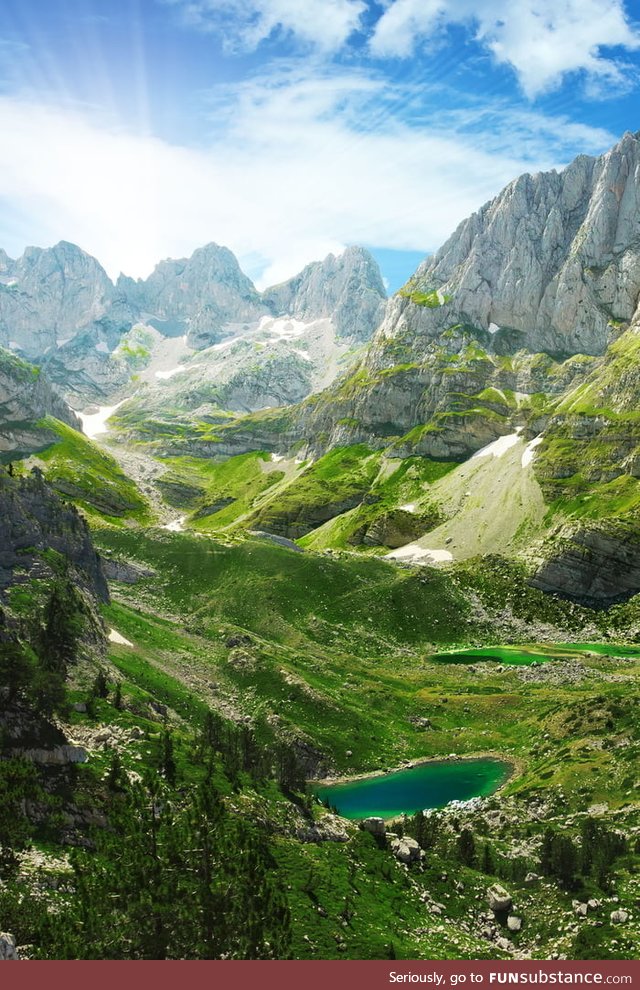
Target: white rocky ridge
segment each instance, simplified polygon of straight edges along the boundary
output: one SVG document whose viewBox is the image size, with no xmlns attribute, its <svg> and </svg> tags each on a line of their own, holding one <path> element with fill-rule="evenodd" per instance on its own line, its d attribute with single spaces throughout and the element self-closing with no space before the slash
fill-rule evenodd
<svg viewBox="0 0 640 990">
<path fill-rule="evenodd" d="M 412 281 L 418 289 L 435 290 L 450 297 L 450 303 L 422 314 L 422 318 L 442 327 L 459 321 L 483 328 L 499 338 L 516 331 L 522 347 L 553 354 L 602 353 L 608 340 L 610 319 L 629 321 L 634 316 L 640 283 L 640 249 L 638 245 L 638 219 L 640 212 L 640 134 L 627 133 L 609 152 L 595 159 L 581 154 L 565 170 L 523 175 L 511 182 L 499 195 L 462 223 L 439 251 L 419 267 Z"/>
<path fill-rule="evenodd" d="M 197 384 L 221 385 L 237 375 L 244 378 L 248 367 L 264 368 L 264 395 L 257 382 L 239 382 L 239 411 L 293 402 L 332 382 L 353 346 L 369 339 L 383 315 L 385 295 L 379 270 L 373 258 L 361 248 L 348 248 L 343 254 L 309 266 L 298 276 L 260 294 L 230 251 L 213 243 L 199 249 L 190 258 L 162 261 L 147 279 L 135 281 L 122 275 L 114 286 L 98 262 L 73 244 L 62 242 L 51 249 L 28 248 L 17 262 L 3 255 L 3 275 L 0 287 L 0 345 L 6 345 L 44 366 L 50 379 L 59 384 L 76 406 L 110 397 L 132 383 L 165 383 L 188 369 L 194 350 L 208 355 Z M 247 398 L 255 385 L 256 402 Z M 195 371 L 199 364 L 191 360 L 190 371 Z"/>
</svg>

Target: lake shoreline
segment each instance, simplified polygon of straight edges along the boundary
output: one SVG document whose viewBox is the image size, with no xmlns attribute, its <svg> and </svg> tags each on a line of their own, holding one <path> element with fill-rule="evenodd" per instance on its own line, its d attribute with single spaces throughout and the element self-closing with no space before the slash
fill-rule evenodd
<svg viewBox="0 0 640 990">
<path fill-rule="evenodd" d="M 431 764 L 459 763 L 493 759 L 511 768 L 499 786 L 492 792 L 491 796 L 499 793 L 511 780 L 524 772 L 524 762 L 521 758 L 510 755 L 506 756 L 495 751 L 483 751 L 483 752 L 452 756 L 452 755 L 418 758 L 387 770 L 379 770 L 346 776 L 326 777 L 319 779 L 309 779 L 306 784 L 313 786 L 326 787 L 341 784 L 346 784 L 359 780 L 381 777 L 418 767 Z"/>
</svg>

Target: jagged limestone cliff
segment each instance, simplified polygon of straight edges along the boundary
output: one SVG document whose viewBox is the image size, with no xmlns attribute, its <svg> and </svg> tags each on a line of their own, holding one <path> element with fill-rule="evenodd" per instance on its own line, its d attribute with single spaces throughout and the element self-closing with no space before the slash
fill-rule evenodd
<svg viewBox="0 0 640 990">
<path fill-rule="evenodd" d="M 104 601 L 110 600 L 101 561 L 93 546 L 87 523 L 74 506 L 62 501 L 45 482 L 41 473 L 37 471 L 26 477 L 15 478 L 0 468 L 0 594 L 16 583 L 27 584 L 34 578 L 47 579 L 60 572 L 60 566 L 65 566 L 73 580 L 92 595 Z"/>
<path fill-rule="evenodd" d="M 45 448 L 55 440 L 54 434 L 43 421 L 48 417 L 52 417 L 76 429 L 81 429 L 79 420 L 37 367 L 19 358 L 10 351 L 0 347 L 0 461 L 7 461 Z"/>
</svg>

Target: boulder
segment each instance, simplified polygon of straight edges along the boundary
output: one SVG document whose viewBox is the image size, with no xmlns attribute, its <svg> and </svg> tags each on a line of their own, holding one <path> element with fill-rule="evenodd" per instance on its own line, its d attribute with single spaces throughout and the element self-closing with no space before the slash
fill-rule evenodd
<svg viewBox="0 0 640 990">
<path fill-rule="evenodd" d="M 610 919 L 612 923 L 621 924 L 626 923 L 629 918 L 629 913 L 622 909 L 618 909 L 610 913 Z"/>
<path fill-rule="evenodd" d="M 385 836 L 386 832 L 385 824 L 383 819 L 378 817 L 370 817 L 362 820 L 362 828 L 366 831 L 376 836 L 383 837 Z"/>
<path fill-rule="evenodd" d="M 486 898 L 490 908 L 496 912 L 508 911 L 512 905 L 512 898 L 505 888 L 496 883 L 489 887 L 486 894 Z"/>
<path fill-rule="evenodd" d="M 408 864 L 418 861 L 422 855 L 422 850 L 418 843 L 413 839 L 409 837 L 391 839 L 390 846 L 391 850 L 399 861 Z"/>
<path fill-rule="evenodd" d="M 19 956 L 16 947 L 15 937 L 12 934 L 4 932 L 0 932 L 0 960 L 18 960 Z"/>
<path fill-rule="evenodd" d="M 115 581 L 127 584 L 135 584 L 146 577 L 151 577 L 155 576 L 157 572 L 152 569 L 127 560 L 121 560 L 113 558 L 104 558 L 102 562 L 104 574 L 108 580 Z"/>
<path fill-rule="evenodd" d="M 512 915 L 507 918 L 507 927 L 510 932 L 520 932 L 522 925 L 522 918 Z"/>
</svg>

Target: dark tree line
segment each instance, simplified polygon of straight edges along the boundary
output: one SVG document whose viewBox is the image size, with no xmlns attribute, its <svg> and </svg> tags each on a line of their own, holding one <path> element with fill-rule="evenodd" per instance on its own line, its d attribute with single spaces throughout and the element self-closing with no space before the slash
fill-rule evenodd
<svg viewBox="0 0 640 990">
<path fill-rule="evenodd" d="M 95 834 L 95 850 L 73 852 L 74 894 L 64 912 L 45 919 L 43 935 L 49 957 L 119 959 L 240 958 L 244 959 L 287 958 L 290 953 L 290 918 L 286 898 L 271 856 L 265 832 L 227 810 L 211 779 L 207 777 L 186 796 L 153 777 L 144 783 L 122 788 L 110 815 L 109 826 Z"/>
<path fill-rule="evenodd" d="M 41 619 L 33 623 L 20 640 L 5 638 L 0 641 L 0 707 L 10 708 L 18 701 L 42 715 L 48 716 L 64 708 L 66 697 L 66 680 L 69 669 L 77 659 L 78 647 L 85 619 L 85 605 L 69 577 L 61 577 L 55 581 L 42 611 Z"/>
</svg>

